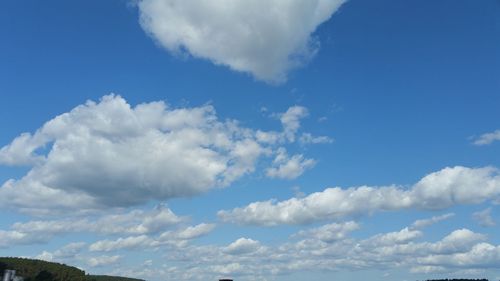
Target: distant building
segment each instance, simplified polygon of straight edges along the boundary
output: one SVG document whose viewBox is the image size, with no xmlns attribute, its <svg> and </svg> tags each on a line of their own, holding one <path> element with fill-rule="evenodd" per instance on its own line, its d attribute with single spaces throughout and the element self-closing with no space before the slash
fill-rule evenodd
<svg viewBox="0 0 500 281">
<path fill-rule="evenodd" d="M 22 281 L 24 280 L 23 277 L 19 276 L 16 276 L 16 271 L 14 270 L 5 270 L 4 272 L 2 281 Z"/>
</svg>

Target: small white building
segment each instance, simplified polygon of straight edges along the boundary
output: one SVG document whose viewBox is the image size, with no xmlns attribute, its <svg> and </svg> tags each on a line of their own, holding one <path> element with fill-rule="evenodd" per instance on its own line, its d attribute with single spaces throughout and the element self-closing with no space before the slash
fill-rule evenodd
<svg viewBox="0 0 500 281">
<path fill-rule="evenodd" d="M 16 271 L 14 270 L 5 270 L 4 272 L 2 281 L 23 281 L 23 277 L 19 276 L 16 276 Z"/>
</svg>

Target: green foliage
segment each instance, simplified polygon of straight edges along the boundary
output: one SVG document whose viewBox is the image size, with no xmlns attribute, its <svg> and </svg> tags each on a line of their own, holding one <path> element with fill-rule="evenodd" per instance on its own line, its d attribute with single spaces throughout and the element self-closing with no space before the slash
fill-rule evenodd
<svg viewBox="0 0 500 281">
<path fill-rule="evenodd" d="M 99 275 L 87 275 L 87 281 L 143 281 L 145 280 L 130 278 L 113 276 Z"/>
<path fill-rule="evenodd" d="M 43 270 L 39 272 L 35 278 L 35 281 L 52 281 L 54 278 L 53 274 L 45 270 Z"/>
<path fill-rule="evenodd" d="M 0 269 L 2 274 L 5 269 L 12 269 L 16 270 L 16 275 L 24 277 L 24 281 L 85 281 L 85 272 L 75 267 L 57 263 L 39 260 L 22 258 L 2 257 L 0 259 Z"/>
</svg>

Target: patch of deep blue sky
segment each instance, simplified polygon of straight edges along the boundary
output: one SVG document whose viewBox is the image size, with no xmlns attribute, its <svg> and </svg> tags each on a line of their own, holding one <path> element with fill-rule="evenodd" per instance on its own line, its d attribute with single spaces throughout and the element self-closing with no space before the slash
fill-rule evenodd
<svg viewBox="0 0 500 281">
<path fill-rule="evenodd" d="M 287 83 L 275 87 L 256 80 L 251 77 L 198 59 L 173 57 L 152 41 L 139 26 L 137 10 L 124 0 L 108 1 L 44 1 L 4 1 L 0 14 L 0 142 L 4 145 L 23 132 L 36 130 L 46 121 L 90 99 L 96 100 L 110 91 L 121 95 L 131 104 L 164 99 L 173 106 L 198 106 L 209 102 L 214 105 L 220 118 L 234 118 L 251 128 L 278 129 L 280 122 L 260 112 L 264 106 L 270 112 L 282 112 L 294 104 L 306 106 L 311 115 L 303 121 L 303 129 L 316 135 L 327 135 L 336 139 L 333 144 L 297 148 L 319 161 L 315 168 L 293 181 L 271 180 L 257 174 L 238 181 L 229 188 L 190 199 L 176 199 L 169 203 L 174 212 L 193 216 L 195 221 L 214 220 L 216 211 L 270 198 L 285 199 L 293 196 L 292 186 L 298 186 L 305 193 L 323 190 L 327 186 L 343 186 L 400 184 L 410 185 L 426 174 L 450 166 L 500 166 L 500 143 L 479 147 L 471 145 L 470 137 L 500 128 L 500 2 L 492 0 L 392 1 L 351 0 L 315 33 L 321 43 L 321 50 L 310 63 L 291 73 Z M 418 218 L 435 214 L 404 211 L 384 215 L 383 222 L 378 215 L 365 222 L 363 237 L 384 230 L 394 231 Z M 457 215 L 446 230 L 435 229 L 436 240 L 450 230 L 467 225 L 474 227 L 469 214 L 485 206 L 453 208 Z M 206 239 L 214 243 L 219 236 L 226 243 L 242 235 L 235 226 L 222 226 Z M 278 229 L 259 229 L 249 227 L 253 238 L 270 241 Z M 20 169 L 0 167 L 0 181 L 24 174 Z M 1 220 L 6 228 L 13 220 L 2 215 Z M 480 230 L 491 233 L 493 238 L 496 230 Z M 230 229 L 234 234 L 223 234 Z"/>
</svg>

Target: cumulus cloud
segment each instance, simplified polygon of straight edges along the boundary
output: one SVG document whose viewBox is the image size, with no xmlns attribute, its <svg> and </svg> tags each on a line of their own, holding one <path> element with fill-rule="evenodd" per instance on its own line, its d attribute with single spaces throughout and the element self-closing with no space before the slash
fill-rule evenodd
<svg viewBox="0 0 500 281">
<path fill-rule="evenodd" d="M 271 178 L 294 179 L 298 177 L 303 174 L 305 170 L 312 168 L 316 163 L 316 161 L 312 159 L 305 159 L 302 154 L 293 155 L 292 157 L 289 157 L 285 149 L 283 148 L 279 148 L 276 156 L 273 162 L 273 166 L 266 170 L 266 175 Z"/>
<path fill-rule="evenodd" d="M 433 265 L 439 265 L 442 267 L 465 267 L 486 268 L 491 267 L 497 265 L 500 261 L 500 246 L 495 246 L 488 243 L 480 243 L 475 245 L 469 250 L 465 252 L 454 253 L 450 255 L 433 255 L 426 257 L 420 258 L 418 262 Z"/>
<path fill-rule="evenodd" d="M 165 200 L 170 198 L 196 195 L 214 188 L 227 186 L 244 175 L 254 172 L 256 163 L 261 156 L 272 154 L 275 148 L 273 138 L 279 139 L 280 143 L 295 141 L 295 136 L 300 126 L 300 119 L 307 115 L 307 108 L 294 106 L 279 116 L 283 126 L 283 132 L 253 130 L 239 126 L 235 120 L 219 121 L 213 107 L 209 105 L 190 108 L 169 108 L 164 102 L 152 102 L 131 106 L 119 95 L 107 95 L 98 102 L 89 101 L 47 122 L 33 134 L 23 133 L 9 144 L 1 148 L 0 163 L 11 165 L 32 165 L 29 171 L 23 178 L 7 180 L 0 188 L 0 206 L 7 206 L 26 212 L 42 214 L 75 209 L 75 205 L 82 212 L 108 207 L 125 207 L 142 204 L 152 200 Z M 296 177 L 315 162 L 311 159 L 304 159 L 302 155 L 295 155 L 287 162 L 280 163 L 271 174 L 277 177 L 286 178 Z M 148 228 L 155 227 L 151 222 L 145 221 L 143 227 Z"/>
<path fill-rule="evenodd" d="M 473 217 L 478 223 L 480 225 L 484 227 L 491 227 L 496 225 L 496 224 L 491 215 L 491 208 L 487 208 L 487 209 L 473 213 Z"/>
<path fill-rule="evenodd" d="M 26 176 L 19 180 L 6 183 L 0 190 L 2 196 L 15 204 L 21 204 L 20 200 L 26 202 L 28 194 L 62 194 L 71 198 L 68 203 L 86 207 L 93 207 L 97 205 L 118 206 L 125 206 L 143 203 L 153 198 L 160 199 L 198 194 L 218 185 L 221 177 L 224 181 L 228 171 L 232 180 L 248 172 L 248 163 L 241 164 L 240 159 L 231 157 L 240 142 L 252 142 L 231 131 L 230 125 L 216 121 L 215 110 L 210 106 L 187 109 L 168 109 L 164 103 L 160 102 L 141 104 L 132 109 L 122 97 L 111 95 L 103 98 L 99 103 L 89 102 L 55 118 L 48 122 L 30 138 L 45 140 L 37 146 L 25 146 L 24 153 L 28 158 L 44 159 L 42 163 L 34 166 Z M 51 144 L 51 150 L 45 155 L 36 154 L 35 149 Z M 7 146 L 5 154 L 9 154 L 12 146 Z M 50 199 L 50 204 L 62 204 Z M 19 154 L 19 147 L 11 153 Z M 235 171 L 231 169 L 235 166 L 240 167 Z M 24 134 L 18 138 L 25 138 Z"/>
<path fill-rule="evenodd" d="M 248 238 L 240 238 L 235 241 L 223 249 L 224 252 L 233 255 L 238 255 L 251 253 L 257 251 L 261 246 L 259 242 Z"/>
<path fill-rule="evenodd" d="M 224 65 L 234 70 L 250 73 L 257 79 L 275 83 L 286 81 L 288 71 L 309 61 L 315 54 L 319 48 L 319 41 L 311 35 L 320 24 L 328 20 L 346 0 L 300 0 L 296 1 L 268 0 L 246 0 L 234 1 L 228 0 L 216 1 L 150 0 L 139 0 L 140 22 L 144 30 L 160 45 L 172 53 L 177 54 L 187 53 L 195 57 L 209 60 L 217 65 Z"/>
<path fill-rule="evenodd" d="M 499 170 L 490 167 L 482 168 L 470 168 L 458 166 L 451 168 L 446 168 L 428 175 L 409 188 L 395 186 L 375 187 L 363 186 L 344 189 L 338 187 L 325 189 L 324 191 L 313 193 L 303 198 L 293 198 L 279 202 L 273 200 L 254 202 L 246 206 L 227 211 L 223 210 L 218 212 L 219 218 L 226 222 L 245 224 L 264 225 L 268 226 L 282 224 L 303 224 L 326 219 L 338 219 L 346 217 L 371 214 L 375 212 L 397 210 L 413 208 L 417 209 L 438 210 L 461 204 L 475 204 L 490 200 L 496 200 L 500 195 L 500 177 Z"/>
<path fill-rule="evenodd" d="M 33 134 L 23 133 L 0 150 L 0 165 L 28 165 L 32 168 L 22 178 L 7 180 L 0 188 L 0 206 L 38 215 L 47 215 L 72 211 L 84 213 L 110 207 L 127 207 L 142 204 L 152 200 L 164 200 L 175 197 L 194 196 L 212 189 L 229 185 L 243 176 L 254 172 L 258 159 L 277 153 L 276 146 L 294 142 L 300 126 L 300 120 L 308 114 L 307 108 L 292 105 L 285 113 L 277 114 L 283 126 L 283 131 L 268 131 L 254 130 L 242 127 L 234 120 L 219 121 L 213 107 L 209 105 L 189 108 L 170 108 L 163 102 L 144 103 L 132 107 L 122 97 L 112 94 L 104 97 L 98 102 L 89 101 L 47 122 Z M 316 162 L 312 159 L 306 159 L 300 153 L 279 163 L 275 161 L 269 171 L 270 176 L 281 178 L 296 178 Z M 153 228 L 152 222 L 146 220 L 142 227 Z"/>
<path fill-rule="evenodd" d="M 473 144 L 479 146 L 488 145 L 496 141 L 500 141 L 500 130 L 496 130 L 496 131 L 488 133 L 486 133 L 480 136 L 474 140 Z"/>
</svg>

